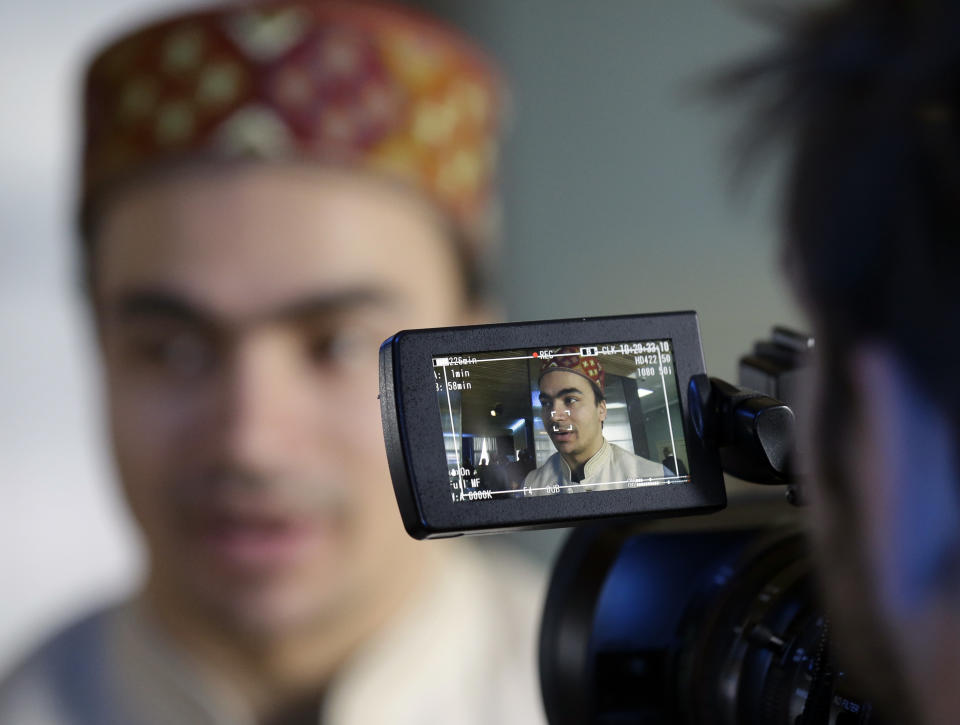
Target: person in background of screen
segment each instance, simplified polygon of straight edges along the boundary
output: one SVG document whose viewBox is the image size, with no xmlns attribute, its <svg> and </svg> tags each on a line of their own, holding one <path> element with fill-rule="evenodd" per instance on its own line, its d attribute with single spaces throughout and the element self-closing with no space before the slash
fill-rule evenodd
<svg viewBox="0 0 960 725">
<path fill-rule="evenodd" d="M 664 476 L 670 476 L 675 475 L 682 476 L 686 476 L 688 472 L 685 465 L 682 460 L 678 460 L 674 455 L 671 447 L 664 447 L 662 453 L 662 462 L 664 469 Z"/>
<path fill-rule="evenodd" d="M 604 389 L 604 371 L 598 357 L 579 355 L 579 348 L 559 349 L 553 358 L 542 362 L 538 384 L 543 423 L 557 451 L 538 468 L 527 474 L 524 481 L 525 495 L 550 494 L 556 486 L 569 492 L 591 490 L 591 484 L 612 483 L 623 484 L 616 486 L 600 486 L 598 490 L 624 487 L 641 479 L 661 479 L 664 475 L 663 465 L 634 454 L 606 440 L 602 433 L 607 411 Z"/>
<path fill-rule="evenodd" d="M 541 599 L 539 573 L 504 555 L 482 555 L 463 546 L 415 542 L 404 534 L 390 485 L 376 397 L 379 342 L 400 328 L 465 324 L 482 316 L 482 261 L 495 236 L 494 164 L 503 86 L 488 59 L 456 31 L 403 7 L 337 0 L 283 0 L 215 7 L 151 24 L 118 38 L 97 55 L 87 73 L 81 215 L 86 282 L 102 360 L 115 459 L 124 492 L 147 545 L 148 567 L 142 592 L 65 629 L 25 660 L 0 686 L 0 723 L 192 725 L 317 722 L 333 725 L 538 723 L 543 720 L 535 670 L 535 635 Z"/>
<path fill-rule="evenodd" d="M 960 364 L 960 295 L 957 291 L 960 246 L 960 4 L 952 0 L 849 0 L 803 6 L 783 16 L 777 46 L 725 73 L 717 87 L 724 96 L 747 94 L 756 112 L 744 138 L 755 151 L 759 139 L 785 141 L 788 159 L 782 221 L 786 270 L 810 316 L 816 341 L 808 437 L 815 464 L 808 484 L 821 581 L 847 672 L 879 706 L 885 723 L 960 723 L 960 398 L 957 376 Z"/>
</svg>

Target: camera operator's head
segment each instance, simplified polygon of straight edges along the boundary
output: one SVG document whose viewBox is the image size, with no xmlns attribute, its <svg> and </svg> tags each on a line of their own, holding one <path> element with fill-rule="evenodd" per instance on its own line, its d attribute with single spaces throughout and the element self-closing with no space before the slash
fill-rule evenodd
<svg viewBox="0 0 960 725">
<path fill-rule="evenodd" d="M 786 267 L 812 319 L 817 342 L 816 399 L 811 438 L 819 465 L 811 486 L 826 590 L 839 620 L 835 631 L 848 646 L 854 665 L 873 682 L 873 695 L 906 720 L 911 706 L 928 722 L 960 721 L 960 689 L 953 684 L 960 669 L 960 478 L 956 455 L 960 435 L 960 390 L 954 379 L 960 363 L 958 271 L 960 267 L 960 7 L 956 2 L 901 2 L 894 0 L 860 0 L 822 5 L 785 21 L 785 41 L 773 52 L 738 68 L 720 84 L 728 89 L 757 91 L 758 102 L 751 143 L 782 134 L 790 146 L 784 213 Z"/>
</svg>

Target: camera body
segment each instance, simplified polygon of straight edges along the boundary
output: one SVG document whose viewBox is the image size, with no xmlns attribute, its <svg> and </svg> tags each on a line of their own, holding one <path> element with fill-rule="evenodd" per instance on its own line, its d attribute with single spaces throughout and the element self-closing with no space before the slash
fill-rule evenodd
<svg viewBox="0 0 960 725">
<path fill-rule="evenodd" d="M 815 594 L 812 563 L 800 517 L 776 488 L 749 486 L 728 509 L 724 472 L 748 482 L 785 486 L 789 503 L 803 500 L 793 477 L 794 412 L 776 397 L 795 394 L 811 338 L 779 328 L 741 361 L 740 378 L 759 390 L 742 388 L 706 375 L 695 312 L 657 314 L 398 332 L 380 347 L 380 398 L 389 466 L 406 531 L 418 539 L 529 528 L 576 526 L 555 564 L 541 627 L 540 672 L 545 709 L 552 725 L 631 722 L 652 725 L 809 725 L 878 722 L 870 705 L 852 692 L 844 672 L 836 667 L 829 645 L 829 625 Z"/>
</svg>

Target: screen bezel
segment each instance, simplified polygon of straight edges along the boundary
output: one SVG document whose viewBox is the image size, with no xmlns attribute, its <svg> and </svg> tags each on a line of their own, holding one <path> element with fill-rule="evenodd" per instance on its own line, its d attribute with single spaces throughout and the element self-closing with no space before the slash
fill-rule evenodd
<svg viewBox="0 0 960 725">
<path fill-rule="evenodd" d="M 722 508 L 727 502 L 718 454 L 703 447 L 694 434 L 689 415 L 688 386 L 691 376 L 706 373 L 696 312 L 665 313 L 401 331 L 381 346 L 381 399 L 388 458 L 398 502 L 407 532 L 419 539 L 470 533 L 576 524 L 622 516 L 696 513 Z M 673 346 L 690 477 L 689 483 L 583 493 L 453 502 L 449 494 L 448 468 L 436 392 L 433 359 L 442 354 L 469 354 L 507 350 L 548 348 L 569 345 L 635 342 L 670 338 Z"/>
</svg>

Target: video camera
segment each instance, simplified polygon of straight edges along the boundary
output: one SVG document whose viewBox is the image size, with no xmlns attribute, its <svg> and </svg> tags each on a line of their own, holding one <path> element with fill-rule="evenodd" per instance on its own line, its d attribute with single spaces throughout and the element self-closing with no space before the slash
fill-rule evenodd
<svg viewBox="0 0 960 725">
<path fill-rule="evenodd" d="M 402 519 L 410 536 L 423 539 L 544 527 L 575 526 L 554 567 L 541 626 L 539 662 L 543 697 L 549 723 L 789 725 L 877 723 L 871 705 L 852 693 L 845 673 L 837 667 L 830 649 L 829 623 L 815 599 L 812 568 L 801 516 L 768 488 L 745 486 L 728 508 L 724 473 L 749 482 L 786 486 L 786 500 L 796 505 L 804 497 L 793 479 L 794 413 L 781 399 L 793 400 L 811 339 L 781 328 L 740 361 L 741 388 L 706 374 L 696 313 L 671 313 L 404 331 L 383 342 L 380 353 L 380 399 L 389 466 Z"/>
</svg>

